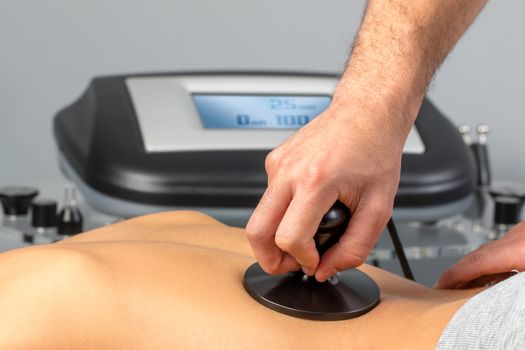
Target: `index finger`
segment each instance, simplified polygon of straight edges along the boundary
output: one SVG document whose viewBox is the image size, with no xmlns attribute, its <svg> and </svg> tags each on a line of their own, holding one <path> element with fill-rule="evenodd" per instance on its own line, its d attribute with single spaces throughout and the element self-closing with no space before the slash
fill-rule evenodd
<svg viewBox="0 0 525 350">
<path fill-rule="evenodd" d="M 259 203 L 253 213 L 246 227 L 246 235 L 254 253 L 255 257 L 258 261 L 262 269 L 268 273 L 277 274 L 299 269 L 299 264 L 288 254 L 284 252 L 276 245 L 275 238 L 277 229 L 292 199 L 292 194 L 289 187 L 282 185 L 270 184 L 264 193 Z"/>
<path fill-rule="evenodd" d="M 282 250 L 290 254 L 303 268 L 307 274 L 314 274 L 319 262 L 319 255 L 313 238 L 324 214 L 326 213 L 337 198 L 337 192 L 322 191 L 312 192 L 300 188 L 295 194 L 277 230 L 276 237 L 276 243 Z"/>
<path fill-rule="evenodd" d="M 442 274 L 435 286 L 437 288 L 455 288 L 482 276 L 495 274 L 504 272 L 508 272 L 514 269 L 520 268 L 522 257 L 516 257 L 514 253 L 508 246 L 500 244 L 496 241 L 468 254 L 456 264 Z"/>
</svg>

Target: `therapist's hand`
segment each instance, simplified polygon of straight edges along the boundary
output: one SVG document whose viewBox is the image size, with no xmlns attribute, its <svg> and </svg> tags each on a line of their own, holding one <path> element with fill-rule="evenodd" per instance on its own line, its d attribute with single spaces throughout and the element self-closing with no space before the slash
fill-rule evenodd
<svg viewBox="0 0 525 350">
<path fill-rule="evenodd" d="M 354 102 L 351 106 L 331 107 L 270 153 L 265 161 L 268 178 L 268 187 L 247 226 L 247 237 L 262 268 L 268 273 L 277 274 L 299 269 L 310 275 L 314 274 L 319 281 L 324 281 L 338 271 L 357 266 L 364 262 L 390 217 L 400 174 L 400 163 L 404 142 L 408 131 L 394 125 L 393 121 L 400 120 L 388 107 L 366 101 Z M 352 211 L 352 218 L 346 231 L 338 243 L 320 258 L 315 247 L 313 237 L 322 217 L 337 200 L 343 202 Z"/>
<path fill-rule="evenodd" d="M 419 109 L 426 88 L 436 69 L 483 7 L 487 0 L 453 1 L 370 0 L 352 49 L 351 57 L 334 93 L 332 103 L 328 110 L 308 124 L 268 156 L 266 166 L 269 179 L 268 188 L 246 227 L 248 239 L 262 268 L 269 273 L 279 273 L 301 268 L 322 282 L 336 272 L 363 263 L 391 214 L 394 195 L 398 186 L 402 148 Z M 324 254 L 321 262 L 312 238 L 322 217 L 334 202 L 338 199 L 349 207 L 353 216 L 346 231 L 338 243 Z"/>
<path fill-rule="evenodd" d="M 512 270 L 525 271 L 525 221 L 514 227 L 499 240 L 489 242 L 467 255 L 442 275 L 434 287 L 441 288 L 460 289 L 481 286 L 489 282 L 498 281 L 510 275 Z"/>
</svg>

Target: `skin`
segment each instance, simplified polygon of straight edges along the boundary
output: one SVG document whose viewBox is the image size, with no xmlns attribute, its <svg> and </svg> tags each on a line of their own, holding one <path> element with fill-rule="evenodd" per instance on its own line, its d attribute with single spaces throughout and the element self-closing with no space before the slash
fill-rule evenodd
<svg viewBox="0 0 525 350">
<path fill-rule="evenodd" d="M 241 282 L 244 271 L 255 261 L 242 229 L 228 227 L 205 215 L 193 212 L 172 212 L 144 216 L 95 230 L 55 244 L 20 249 L 0 254 L 0 348 L 5 349 L 236 349 L 302 348 L 307 349 L 332 348 L 381 349 L 429 349 L 434 347 L 448 321 L 460 306 L 482 289 L 454 291 L 431 289 L 370 266 L 361 266 L 381 287 L 381 303 L 369 313 L 356 319 L 332 322 L 302 320 L 277 313 L 260 305 L 245 292 Z"/>
<path fill-rule="evenodd" d="M 485 244 L 476 250 L 468 254 L 461 260 L 442 275 L 435 286 L 438 288 L 447 288 L 458 289 L 473 286 L 483 285 L 489 282 L 501 280 L 509 276 L 512 270 L 525 271 L 525 221 L 515 226 L 500 239 Z"/>
<path fill-rule="evenodd" d="M 348 65 L 337 87 L 331 104 L 327 110 L 270 153 L 266 160 L 268 187 L 246 227 L 247 237 L 258 261 L 266 272 L 276 274 L 300 268 L 322 282 L 338 271 L 361 265 L 374 245 L 392 212 L 393 201 L 399 183 L 402 149 L 409 131 L 414 122 L 426 88 L 436 69 L 485 5 L 486 1 L 428 0 L 371 0 L 368 4 Z M 322 216 L 337 199 L 352 209 L 353 217 L 340 242 L 320 258 L 315 248 L 313 236 Z"/>
</svg>

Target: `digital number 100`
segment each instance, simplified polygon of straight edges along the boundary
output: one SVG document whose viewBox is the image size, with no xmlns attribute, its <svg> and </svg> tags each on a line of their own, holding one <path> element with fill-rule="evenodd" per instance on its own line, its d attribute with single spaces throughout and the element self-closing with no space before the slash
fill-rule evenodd
<svg viewBox="0 0 525 350">
<path fill-rule="evenodd" d="M 291 126 L 289 127 L 298 126 L 303 126 L 307 124 L 310 120 L 310 117 L 307 115 L 276 115 L 277 125 L 282 126 Z"/>
</svg>

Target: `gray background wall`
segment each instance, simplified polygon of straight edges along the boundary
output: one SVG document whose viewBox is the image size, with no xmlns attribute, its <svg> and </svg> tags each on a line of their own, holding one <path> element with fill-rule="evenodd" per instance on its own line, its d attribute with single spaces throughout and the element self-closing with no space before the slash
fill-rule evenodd
<svg viewBox="0 0 525 350">
<path fill-rule="evenodd" d="M 360 20 L 364 2 L 336 0 L 273 0 L 257 1 L 235 0 L 125 0 L 25 0 L 13 1 L 1 0 L 0 5 L 0 184 L 61 182 L 61 176 L 57 168 L 51 126 L 53 115 L 60 108 L 76 99 L 94 75 L 134 72 L 209 69 L 255 69 L 325 71 L 339 72 L 342 68 L 351 42 Z M 495 177 L 525 181 L 525 163 L 522 159 L 525 142 L 520 128 L 525 127 L 523 108 L 525 72 L 525 39 L 525 2 L 517 0 L 491 2 L 473 27 L 456 48 L 438 74 L 429 94 L 437 104 L 454 122 L 476 124 L 486 121 L 493 129 L 489 138 Z"/>
</svg>

